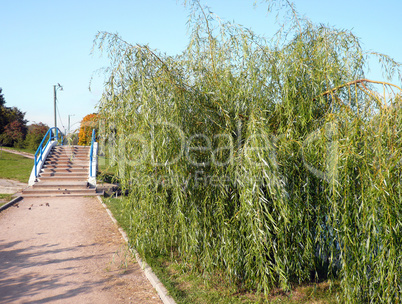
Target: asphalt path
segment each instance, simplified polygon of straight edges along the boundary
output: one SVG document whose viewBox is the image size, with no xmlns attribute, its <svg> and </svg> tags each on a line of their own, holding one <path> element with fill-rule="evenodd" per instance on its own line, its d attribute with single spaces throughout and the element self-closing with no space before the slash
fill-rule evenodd
<svg viewBox="0 0 402 304">
<path fill-rule="evenodd" d="M 131 254 L 116 225 L 112 222 L 104 208 L 95 197 L 53 198 L 26 198 L 0 213 L 0 303 L 162 303 L 158 295 Z"/>
<path fill-rule="evenodd" d="M 19 155 L 32 159 L 34 159 L 35 158 L 34 154 L 29 153 L 25 152 L 18 151 L 1 147 L 0 149 L 3 151 Z"/>
</svg>

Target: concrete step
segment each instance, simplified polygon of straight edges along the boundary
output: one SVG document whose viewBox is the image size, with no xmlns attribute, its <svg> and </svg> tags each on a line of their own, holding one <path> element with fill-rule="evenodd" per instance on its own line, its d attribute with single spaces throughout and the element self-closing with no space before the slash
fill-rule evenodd
<svg viewBox="0 0 402 304">
<path fill-rule="evenodd" d="M 89 161 L 89 157 L 88 156 L 82 157 L 74 157 L 63 155 L 65 156 L 48 156 L 47 159 L 50 160 L 63 160 L 72 161 L 76 160 Z"/>
<path fill-rule="evenodd" d="M 68 151 L 66 152 L 83 153 L 88 152 L 90 151 L 89 147 L 88 149 L 81 149 L 66 147 L 68 146 L 63 147 L 57 146 L 57 147 L 52 149 L 52 152 L 58 153 L 59 152 L 63 152 Z"/>
<path fill-rule="evenodd" d="M 35 185 L 48 186 L 46 185 L 53 186 L 61 184 L 59 183 L 61 182 L 57 181 L 51 179 L 49 180 L 43 181 L 35 183 L 33 187 L 37 186 Z M 67 181 L 63 181 L 62 185 L 72 186 L 77 185 L 87 185 L 87 184 L 86 180 L 85 182 L 72 180 L 65 180 Z"/>
<path fill-rule="evenodd" d="M 51 153 L 50 152 L 49 157 L 89 157 L 89 153 L 82 153 L 84 154 L 78 153 L 80 154 L 72 153 Z"/>
<path fill-rule="evenodd" d="M 89 161 L 81 161 L 77 160 L 73 161 L 64 161 L 52 160 L 48 160 L 46 161 L 45 161 L 44 165 L 73 165 L 71 166 L 79 165 L 83 166 L 88 165 L 89 167 Z"/>
<path fill-rule="evenodd" d="M 78 194 L 76 193 L 85 194 L 89 194 L 96 193 L 96 189 L 94 188 L 80 189 L 62 189 L 64 188 L 56 189 L 48 189 L 28 188 L 22 192 L 23 195 L 34 194 L 45 194 L 43 193 L 50 194 Z"/>
<path fill-rule="evenodd" d="M 80 173 L 78 174 L 84 173 L 88 174 L 88 168 L 73 167 L 69 168 L 63 168 L 58 167 L 54 168 L 43 168 L 41 174 L 46 173 Z"/>
<path fill-rule="evenodd" d="M 65 153 L 72 154 L 76 153 L 85 154 L 89 154 L 90 150 L 81 150 L 65 148 L 66 149 L 60 149 L 52 150 L 51 153 L 61 154 Z"/>
<path fill-rule="evenodd" d="M 82 154 L 68 153 L 51 153 L 47 156 L 50 157 L 76 157 L 85 158 L 89 158 L 89 153 Z"/>
<path fill-rule="evenodd" d="M 50 153 L 53 155 L 77 155 L 88 156 L 90 151 L 83 151 L 65 150 L 61 150 L 59 151 L 51 151 Z"/>
<path fill-rule="evenodd" d="M 49 152 L 53 155 L 84 155 L 89 155 L 89 151 L 78 151 L 70 150 L 66 149 L 66 150 L 53 151 Z"/>
<path fill-rule="evenodd" d="M 84 147 L 58 146 L 53 148 L 50 154 L 45 161 L 40 174 L 36 182 L 33 186 L 26 189 L 22 192 L 22 197 L 51 197 L 74 196 L 86 196 L 103 195 L 103 192 L 97 192 L 96 188 L 88 186 L 89 160 L 89 147 Z"/>
<path fill-rule="evenodd" d="M 39 181 L 53 181 L 57 182 L 72 181 L 76 181 L 87 182 L 88 178 L 88 175 L 84 176 L 73 176 L 67 175 L 69 176 L 40 176 L 38 177 Z"/>
<path fill-rule="evenodd" d="M 52 151 L 57 152 L 66 151 L 83 152 L 88 152 L 90 151 L 90 147 L 84 146 L 85 147 L 68 146 L 57 146 L 53 148 Z"/>
<path fill-rule="evenodd" d="M 47 186 L 43 186 L 37 185 L 39 186 L 32 187 L 32 190 L 26 190 L 29 191 L 36 191 L 34 192 L 40 191 L 44 192 L 53 191 L 67 191 L 72 190 L 76 191 L 80 190 L 85 191 L 89 189 L 93 189 L 85 185 L 67 186 L 67 185 Z"/>
<path fill-rule="evenodd" d="M 65 182 L 41 181 L 43 182 L 38 182 L 33 185 L 31 189 L 38 190 L 57 190 L 76 189 L 74 190 L 81 189 L 85 190 L 87 189 L 91 189 L 87 182 L 63 181 Z"/>
<path fill-rule="evenodd" d="M 79 152 L 64 150 L 66 151 L 53 151 L 49 154 L 52 155 L 56 155 L 58 156 L 67 155 L 71 156 L 69 155 L 85 156 L 88 156 L 89 154 L 89 153 L 85 151 L 83 152 Z"/>
<path fill-rule="evenodd" d="M 70 169 L 75 168 L 84 169 L 88 170 L 89 168 L 89 164 L 83 165 L 85 164 L 81 164 L 69 165 L 68 164 L 64 165 L 60 164 L 61 165 L 54 164 L 50 164 L 48 165 L 44 165 L 42 168 L 43 170 L 48 169 Z"/>
<path fill-rule="evenodd" d="M 45 171 L 40 173 L 39 178 L 44 177 L 49 177 L 47 176 L 54 177 L 58 177 L 71 176 L 79 178 L 82 177 L 87 178 L 88 176 L 88 172 L 75 173 L 71 172 L 49 172 Z"/>
<path fill-rule="evenodd" d="M 78 157 L 60 156 L 49 156 L 48 155 L 47 160 L 54 161 L 52 160 L 65 161 L 74 161 L 78 160 L 85 161 L 89 161 L 89 157 Z"/>
<path fill-rule="evenodd" d="M 60 156 L 64 155 L 68 155 L 87 156 L 90 154 L 89 151 L 76 151 L 67 150 L 63 151 L 51 151 L 50 154 L 52 155 L 56 155 Z"/>
<path fill-rule="evenodd" d="M 91 190 L 82 190 L 54 191 L 33 191 L 27 190 L 23 192 L 21 196 L 25 198 L 26 197 L 56 197 L 77 196 L 93 196 L 102 195 L 104 194 L 103 190 L 102 192 L 98 192 L 94 189 L 89 189 Z"/>
</svg>

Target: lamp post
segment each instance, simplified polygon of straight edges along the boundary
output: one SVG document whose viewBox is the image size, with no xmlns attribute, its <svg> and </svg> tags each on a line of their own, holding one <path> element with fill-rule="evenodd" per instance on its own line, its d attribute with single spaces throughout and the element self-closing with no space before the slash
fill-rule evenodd
<svg viewBox="0 0 402 304">
<path fill-rule="evenodd" d="M 56 102 L 57 98 L 56 93 L 57 89 L 61 90 L 62 92 L 63 88 L 59 83 L 56 85 L 54 85 L 54 127 L 57 128 L 57 124 L 56 111 Z"/>
<path fill-rule="evenodd" d="M 71 116 L 75 116 L 75 114 L 69 114 L 68 117 L 68 135 L 70 132 L 70 118 Z"/>
</svg>

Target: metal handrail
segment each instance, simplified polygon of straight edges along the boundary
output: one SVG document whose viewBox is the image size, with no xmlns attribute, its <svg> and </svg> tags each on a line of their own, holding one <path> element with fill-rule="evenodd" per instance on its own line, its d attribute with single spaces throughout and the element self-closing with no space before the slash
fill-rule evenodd
<svg viewBox="0 0 402 304">
<path fill-rule="evenodd" d="M 61 140 L 61 145 L 63 141 L 63 136 L 61 131 L 56 127 L 51 127 L 47 132 L 39 145 L 37 150 L 35 154 L 34 162 L 35 170 L 35 179 L 38 175 L 37 168 L 37 166 L 42 159 L 43 154 L 51 140 Z M 49 137 L 46 142 L 45 146 L 43 146 L 44 143 L 47 137 Z M 53 130 L 55 130 L 55 134 L 53 134 Z M 38 156 L 39 153 L 39 158 Z"/>
<path fill-rule="evenodd" d="M 90 177 L 93 177 L 92 171 L 93 157 L 93 153 L 95 138 L 95 129 L 93 129 L 92 132 L 91 146 L 90 151 Z"/>
</svg>

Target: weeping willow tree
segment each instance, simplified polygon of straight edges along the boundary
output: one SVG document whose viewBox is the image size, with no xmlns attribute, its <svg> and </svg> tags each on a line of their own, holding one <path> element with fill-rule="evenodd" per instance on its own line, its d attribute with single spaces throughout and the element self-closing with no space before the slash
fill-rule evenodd
<svg viewBox="0 0 402 304">
<path fill-rule="evenodd" d="M 288 291 L 293 285 L 314 280 L 340 278 L 342 288 L 342 300 L 348 302 L 374 301 L 395 303 L 401 300 L 402 287 L 401 228 L 402 209 L 401 200 L 401 93 L 399 87 L 383 82 L 364 80 L 368 54 L 361 47 L 360 42 L 352 33 L 321 25 L 297 17 L 295 11 L 287 29 L 279 32 L 275 39 L 268 40 L 241 26 L 220 20 L 197 2 L 190 4 L 191 34 L 188 46 L 179 56 L 167 56 L 144 45 L 130 44 L 117 35 L 104 32 L 98 34 L 94 45 L 109 55 L 111 61 L 104 93 L 99 105 L 101 137 L 112 160 L 117 166 L 122 185 L 130 194 L 123 211 L 130 215 L 131 223 L 130 236 L 133 246 L 145 256 L 161 254 L 181 259 L 188 270 L 202 273 L 206 278 L 216 272 L 223 273 L 232 283 L 247 289 L 268 292 L 277 285 Z M 377 54 L 387 70 L 398 71 L 399 65 L 386 56 Z"/>
</svg>

